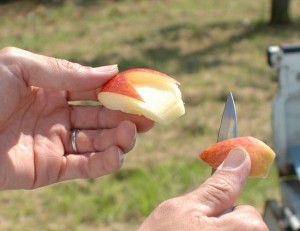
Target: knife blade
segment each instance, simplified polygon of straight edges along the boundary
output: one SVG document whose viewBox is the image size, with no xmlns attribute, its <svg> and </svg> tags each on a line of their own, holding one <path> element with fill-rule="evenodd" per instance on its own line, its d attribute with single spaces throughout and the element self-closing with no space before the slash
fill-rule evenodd
<svg viewBox="0 0 300 231">
<path fill-rule="evenodd" d="M 232 93 L 230 92 L 229 91 L 226 102 L 221 121 L 218 135 L 217 142 L 223 141 L 228 139 L 233 138 L 238 136 L 237 119 L 236 109 L 235 104 Z M 223 215 L 232 211 L 233 211 L 233 207 L 229 207 L 222 215 Z M 215 169 L 212 169 L 212 175 L 215 171 Z"/>
<path fill-rule="evenodd" d="M 232 93 L 230 91 L 227 96 L 227 98 L 224 109 L 219 129 L 218 135 L 217 142 L 223 141 L 228 139 L 233 138 L 238 136 L 237 119 L 236 109 L 235 104 Z M 212 175 L 215 171 L 215 169 L 212 169 Z"/>
<path fill-rule="evenodd" d="M 227 98 L 227 99 L 223 113 L 223 114 L 220 125 L 217 141 L 218 142 L 232 138 L 236 137 L 238 136 L 237 121 L 237 117 L 235 104 L 232 93 L 230 92 L 229 91 Z"/>
</svg>

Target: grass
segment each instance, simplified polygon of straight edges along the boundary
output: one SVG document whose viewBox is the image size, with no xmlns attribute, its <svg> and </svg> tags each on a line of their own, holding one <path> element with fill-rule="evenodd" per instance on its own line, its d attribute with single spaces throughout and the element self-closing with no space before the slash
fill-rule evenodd
<svg viewBox="0 0 300 231">
<path fill-rule="evenodd" d="M 15 46 L 45 55 L 58 57 L 93 66 L 99 66 L 118 62 L 120 70 L 135 67 L 147 67 L 165 72 L 180 80 L 187 113 L 170 126 L 165 127 L 158 125 L 149 133 L 139 135 L 135 149 L 126 156 L 124 165 L 121 171 L 113 175 L 93 180 L 67 182 L 31 191 L 1 191 L 0 230 L 111 230 L 134 230 L 153 208 L 165 199 L 183 194 L 194 189 L 210 175 L 210 168 L 197 159 L 197 154 L 206 147 L 215 142 L 227 92 L 232 90 L 237 106 L 240 135 L 252 135 L 272 146 L 271 111 L 271 102 L 277 91 L 277 84 L 274 77 L 276 72 L 267 65 L 265 50 L 269 45 L 297 42 L 299 38 L 300 6 L 299 1 L 292 1 L 292 14 L 295 23 L 289 26 L 273 27 L 268 26 L 267 22 L 269 15 L 269 1 L 231 1 L 227 0 L 201 1 L 192 0 L 156 1 L 101 1 L 93 0 L 91 4 L 85 6 L 68 1 L 64 4 L 58 6 L 22 1 L 0 5 L 0 47 Z M 280 198 L 276 169 L 274 165 L 267 179 L 249 179 L 239 202 L 253 205 L 262 211 L 266 198 Z"/>
</svg>

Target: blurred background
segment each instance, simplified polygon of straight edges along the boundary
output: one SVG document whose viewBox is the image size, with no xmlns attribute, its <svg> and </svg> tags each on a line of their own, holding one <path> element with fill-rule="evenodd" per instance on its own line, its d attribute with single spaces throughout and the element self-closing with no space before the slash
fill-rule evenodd
<svg viewBox="0 0 300 231">
<path fill-rule="evenodd" d="M 154 129 L 148 133 L 139 135 L 136 146 L 125 158 L 124 166 L 118 173 L 98 179 L 70 181 L 31 191 L 4 191 L 0 193 L 0 230 L 44 230 L 48 231 L 89 230 L 115 231 L 120 230 L 135 230 L 150 212 L 163 200 L 183 194 L 194 189 L 210 175 L 210 168 L 199 160 L 198 154 L 208 146 L 216 141 L 219 125 L 228 91 L 232 91 L 236 102 L 240 136 L 250 135 L 262 140 L 272 147 L 271 110 L 271 102 L 278 89 L 275 71 L 267 65 L 266 50 L 268 46 L 300 42 L 300 0 L 263 0 L 259 1 L 247 0 L 240 1 L 224 0 L 201 1 L 197 0 L 163 0 L 159 1 L 133 0 L 37 0 L 17 1 L 1 0 L 0 5 L 0 48 L 7 46 L 14 46 L 45 55 L 65 59 L 86 65 L 97 66 L 118 63 L 120 70 L 136 67 L 145 67 L 158 70 L 173 76 L 181 82 L 181 88 L 186 108 L 186 114 L 169 126 L 156 125 Z M 274 165 L 268 177 L 264 179 L 249 179 L 238 203 L 246 203 L 254 206 L 263 212 L 265 200 L 269 198 L 280 199 L 280 194 L 276 169 Z"/>
</svg>

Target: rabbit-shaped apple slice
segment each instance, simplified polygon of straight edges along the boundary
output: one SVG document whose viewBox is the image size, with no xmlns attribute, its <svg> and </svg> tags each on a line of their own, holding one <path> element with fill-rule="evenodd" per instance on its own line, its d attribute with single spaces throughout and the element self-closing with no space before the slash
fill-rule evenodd
<svg viewBox="0 0 300 231">
<path fill-rule="evenodd" d="M 154 70 L 142 68 L 136 68 L 121 72 L 114 77 L 105 84 L 98 94 L 98 99 L 102 105 L 111 110 L 119 110 L 128 113 L 142 115 L 156 122 L 163 124 L 168 124 L 184 114 L 185 112 L 184 104 L 182 100 L 181 92 L 178 86 L 179 82 L 173 78 L 163 73 Z"/>
</svg>

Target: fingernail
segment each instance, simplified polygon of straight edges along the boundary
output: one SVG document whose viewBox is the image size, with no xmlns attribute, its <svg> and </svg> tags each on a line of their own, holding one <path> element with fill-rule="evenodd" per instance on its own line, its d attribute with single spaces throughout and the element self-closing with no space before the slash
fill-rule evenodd
<svg viewBox="0 0 300 231">
<path fill-rule="evenodd" d="M 110 65 L 98 67 L 93 68 L 94 71 L 103 73 L 104 72 L 111 72 L 117 69 L 118 67 L 118 65 L 116 64 L 112 64 L 114 65 Z"/>
<path fill-rule="evenodd" d="M 122 166 L 124 162 L 124 155 L 122 151 L 119 152 L 119 157 L 120 165 Z"/>
<path fill-rule="evenodd" d="M 135 134 L 134 134 L 132 146 L 134 146 L 136 142 L 137 138 L 137 130 L 135 127 Z"/>
<path fill-rule="evenodd" d="M 233 169 L 238 167 L 243 163 L 247 156 L 248 155 L 246 150 L 242 147 L 238 147 L 231 150 L 221 166 L 222 169 Z"/>
</svg>

